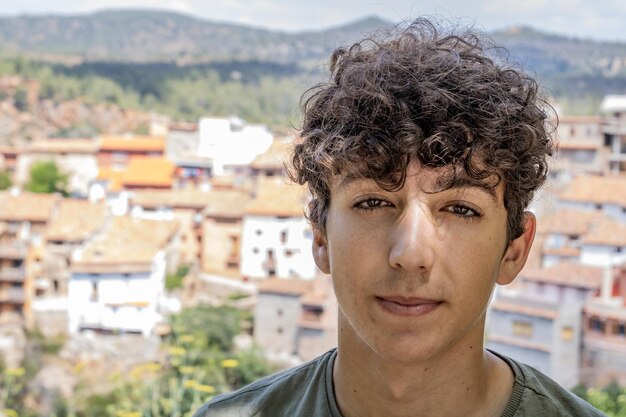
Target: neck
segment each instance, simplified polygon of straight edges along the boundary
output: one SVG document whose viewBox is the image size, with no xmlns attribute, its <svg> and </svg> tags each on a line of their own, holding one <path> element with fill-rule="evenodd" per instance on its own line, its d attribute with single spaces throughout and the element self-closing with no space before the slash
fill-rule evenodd
<svg viewBox="0 0 626 417">
<path fill-rule="evenodd" d="M 389 417 L 490 416 L 499 416 L 505 407 L 512 389 L 513 377 L 508 365 L 484 349 L 481 334 L 471 340 L 463 340 L 444 352 L 424 360 L 409 362 L 395 362 L 382 357 L 363 342 L 340 313 L 339 323 L 341 330 L 333 377 L 338 405 L 345 417 L 369 417 L 384 415 Z"/>
</svg>

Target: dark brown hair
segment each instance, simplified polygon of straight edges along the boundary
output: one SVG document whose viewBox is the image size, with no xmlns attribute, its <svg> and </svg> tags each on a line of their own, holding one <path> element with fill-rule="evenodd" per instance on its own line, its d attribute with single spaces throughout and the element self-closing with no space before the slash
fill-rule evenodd
<svg viewBox="0 0 626 417">
<path fill-rule="evenodd" d="M 538 94 L 538 86 L 534 79 L 491 53 L 501 51 L 479 33 L 439 27 L 429 20 L 419 19 L 405 28 L 376 39 L 369 38 L 346 48 L 336 48 L 330 59 L 330 81 L 312 87 L 302 98 L 303 124 L 300 140 L 294 145 L 289 174 L 299 184 L 307 183 L 313 196 L 306 213 L 313 225 L 323 231 L 330 200 L 330 182 L 334 174 L 355 175 L 373 179 L 386 190 L 398 190 L 404 185 L 408 163 L 413 159 L 430 168 L 451 167 L 448 187 L 459 174 L 495 186 L 502 180 L 504 184 L 504 204 L 508 212 L 507 234 L 510 240 L 523 234 L 523 212 L 528 206 L 536 189 L 545 182 L 547 174 L 547 157 L 552 151 L 547 111 L 552 109 Z"/>
</svg>

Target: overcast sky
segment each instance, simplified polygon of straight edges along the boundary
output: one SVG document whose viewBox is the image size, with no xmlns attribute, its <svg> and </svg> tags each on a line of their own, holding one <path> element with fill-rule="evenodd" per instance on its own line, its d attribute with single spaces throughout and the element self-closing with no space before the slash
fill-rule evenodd
<svg viewBox="0 0 626 417">
<path fill-rule="evenodd" d="M 515 25 L 529 25 L 541 30 L 585 38 L 626 41 L 626 0 L 394 0 L 372 1 L 342 0 L 79 0 L 24 0 L 18 1 L 0 0 L 0 15 L 55 13 L 60 14 L 86 13 L 107 8 L 155 8 L 173 10 L 212 20 L 242 23 L 262 27 L 292 31 L 324 28 L 342 24 L 367 15 L 376 15 L 395 22 L 424 14 L 440 16 L 477 24 L 489 31 Z"/>
</svg>

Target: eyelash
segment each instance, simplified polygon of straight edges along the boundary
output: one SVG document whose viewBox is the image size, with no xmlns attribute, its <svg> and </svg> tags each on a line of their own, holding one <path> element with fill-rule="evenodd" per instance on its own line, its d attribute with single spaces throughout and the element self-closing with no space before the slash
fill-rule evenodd
<svg viewBox="0 0 626 417">
<path fill-rule="evenodd" d="M 476 210 L 463 204 L 458 203 L 446 207 L 446 211 L 458 217 L 469 221 L 473 219 L 482 217 L 482 214 Z M 368 198 L 361 200 L 354 203 L 353 208 L 359 211 L 368 212 L 372 212 L 391 205 L 392 204 L 380 198 Z M 370 206 L 367 204 L 372 204 L 373 202 L 375 206 Z"/>
</svg>

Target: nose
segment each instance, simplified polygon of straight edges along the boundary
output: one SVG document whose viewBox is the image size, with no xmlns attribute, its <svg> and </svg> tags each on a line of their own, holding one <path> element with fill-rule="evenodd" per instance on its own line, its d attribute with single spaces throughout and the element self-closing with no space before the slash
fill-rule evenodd
<svg viewBox="0 0 626 417">
<path fill-rule="evenodd" d="M 391 244 L 389 254 L 389 262 L 393 269 L 401 269 L 407 272 L 415 272 L 424 273 L 431 270 L 434 258 L 434 249 L 436 241 L 435 224 L 431 216 L 428 215 L 428 209 L 420 204 L 416 203 L 406 207 L 401 214 L 391 232 Z"/>
</svg>

